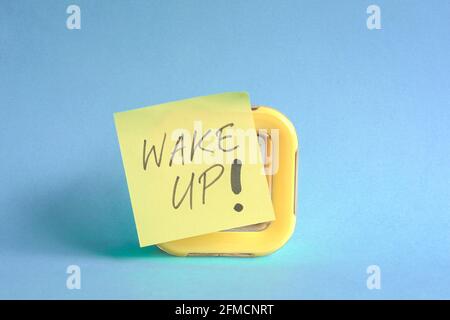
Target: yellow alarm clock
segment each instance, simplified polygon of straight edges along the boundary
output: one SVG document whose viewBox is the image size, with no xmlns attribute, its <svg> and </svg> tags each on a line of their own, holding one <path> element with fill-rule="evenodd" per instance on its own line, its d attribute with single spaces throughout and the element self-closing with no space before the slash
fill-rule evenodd
<svg viewBox="0 0 450 320">
<path fill-rule="evenodd" d="M 284 115 L 272 108 L 261 106 L 252 107 L 252 112 L 264 161 L 264 167 L 275 214 L 275 220 L 270 222 L 256 224 L 252 225 L 159 244 L 159 248 L 168 253 L 177 256 L 228 256 L 247 257 L 262 256 L 270 254 L 282 247 L 289 239 L 294 231 L 296 220 L 298 141 L 294 126 Z M 275 138 L 273 131 L 277 134 Z"/>
</svg>

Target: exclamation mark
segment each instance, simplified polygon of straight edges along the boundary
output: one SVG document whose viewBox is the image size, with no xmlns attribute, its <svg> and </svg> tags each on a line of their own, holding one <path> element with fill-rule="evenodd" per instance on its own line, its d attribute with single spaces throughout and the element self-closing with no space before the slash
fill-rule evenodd
<svg viewBox="0 0 450 320">
<path fill-rule="evenodd" d="M 234 159 L 234 160 L 231 167 L 231 187 L 234 194 L 238 194 L 240 193 L 242 189 L 241 182 L 241 172 L 242 162 L 238 159 Z M 234 207 L 234 211 L 241 212 L 243 209 L 243 205 L 239 203 L 236 203 Z"/>
</svg>

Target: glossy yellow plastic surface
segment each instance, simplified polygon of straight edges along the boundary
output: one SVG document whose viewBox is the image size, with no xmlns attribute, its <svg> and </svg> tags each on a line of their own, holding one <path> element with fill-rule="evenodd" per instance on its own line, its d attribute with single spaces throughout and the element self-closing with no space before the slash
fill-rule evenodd
<svg viewBox="0 0 450 320">
<path fill-rule="evenodd" d="M 271 188 L 271 193 L 276 219 L 269 223 L 267 227 L 259 231 L 242 231 L 246 229 L 238 231 L 225 231 L 159 244 L 160 249 L 170 254 L 178 256 L 238 256 L 247 257 L 268 255 L 282 247 L 288 240 L 294 231 L 296 219 L 295 213 L 296 207 L 297 185 L 297 160 L 298 142 L 294 126 L 283 114 L 271 108 L 260 106 L 253 109 L 256 129 L 278 129 L 279 135 L 278 139 L 279 147 L 279 163 L 278 168 L 269 181 Z"/>
</svg>

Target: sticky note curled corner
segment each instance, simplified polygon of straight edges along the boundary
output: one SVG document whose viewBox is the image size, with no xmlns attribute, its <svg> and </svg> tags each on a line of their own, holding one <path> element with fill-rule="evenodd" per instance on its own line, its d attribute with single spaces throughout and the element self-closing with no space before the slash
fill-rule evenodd
<svg viewBox="0 0 450 320">
<path fill-rule="evenodd" d="M 266 179 L 264 175 L 248 94 L 239 92 L 219 94 L 183 100 L 122 112 L 114 113 L 114 118 L 136 226 L 141 247 L 273 220 L 275 218 Z"/>
</svg>

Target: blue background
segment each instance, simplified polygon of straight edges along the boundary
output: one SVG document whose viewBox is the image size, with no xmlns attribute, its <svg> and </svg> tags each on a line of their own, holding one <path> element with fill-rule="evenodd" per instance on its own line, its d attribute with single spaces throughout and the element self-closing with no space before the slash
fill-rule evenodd
<svg viewBox="0 0 450 320">
<path fill-rule="evenodd" d="M 427 298 L 450 298 L 450 83 L 448 73 L 450 69 L 450 3 L 446 1 L 375 1 L 381 8 L 382 30 L 368 30 L 366 25 L 368 1 L 47 1 L 1 1 L 0 8 L 0 298 L 11 298 Z M 154 247 L 139 249 L 112 116 L 113 112 L 200 95 L 247 90 L 253 103 L 274 106 L 290 118 L 297 128 L 301 146 L 297 230 L 288 244 L 274 255 L 253 259 L 213 258 L 177 258 L 166 255 Z M 82 290 L 66 290 L 66 267 L 72 263 L 82 267 Z M 66 6 L 75 3 L 81 7 L 81 30 L 66 29 Z M 381 267 L 381 290 L 366 289 L 366 268 L 373 263 Z"/>
</svg>

